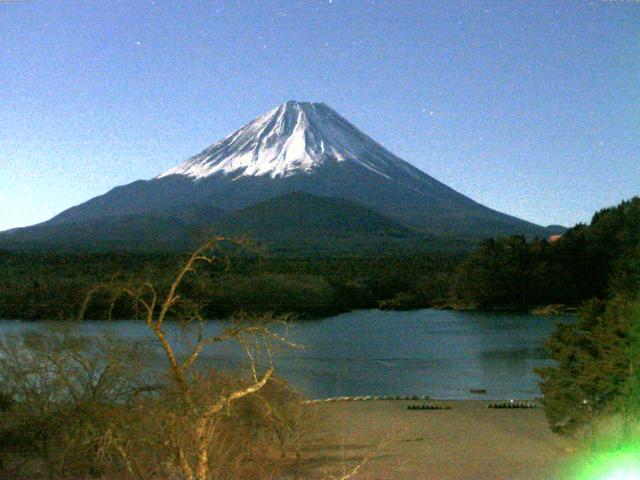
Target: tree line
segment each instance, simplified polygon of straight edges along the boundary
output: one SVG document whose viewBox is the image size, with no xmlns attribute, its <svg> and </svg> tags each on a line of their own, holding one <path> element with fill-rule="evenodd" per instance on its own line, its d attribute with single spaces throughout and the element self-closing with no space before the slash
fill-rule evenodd
<svg viewBox="0 0 640 480">
<path fill-rule="evenodd" d="M 440 273 L 448 271 L 459 261 L 456 254 L 399 255 L 391 252 L 381 257 L 304 258 L 270 257 L 263 254 L 232 257 L 228 265 L 206 266 L 196 278 L 190 278 L 183 287 L 202 305 L 206 318 L 226 318 L 239 311 L 258 313 L 292 313 L 301 318 L 323 317 L 359 308 L 377 308 L 381 303 L 405 292 L 415 292 L 419 284 L 427 284 Z M 2 252 L 0 256 L 0 318 L 38 320 L 73 318 L 86 292 L 97 284 L 124 285 L 140 281 L 151 281 L 161 289 L 167 287 L 182 256 L 175 254 L 124 254 L 16 253 Z M 109 296 L 105 294 L 96 299 L 86 317 L 103 320 L 109 308 Z M 132 303 L 122 300 L 110 311 L 115 318 L 132 318 L 135 312 Z"/>
<path fill-rule="evenodd" d="M 528 307 L 549 304 L 562 304 L 577 306 L 590 298 L 606 298 L 610 292 L 632 289 L 636 284 L 640 267 L 638 259 L 640 252 L 640 198 L 634 198 L 617 206 L 601 210 L 594 215 L 589 225 L 579 224 L 569 230 L 555 241 L 540 239 L 528 241 L 521 236 L 485 240 L 477 250 L 461 263 L 455 273 L 451 283 L 454 297 L 480 308 Z"/>
<path fill-rule="evenodd" d="M 638 241 L 640 237 L 639 198 L 634 198 L 617 206 L 597 212 L 589 225 L 579 224 L 570 229 L 556 241 L 515 236 L 486 239 L 473 251 L 462 254 L 458 251 L 412 254 L 391 251 L 379 256 L 328 257 L 310 256 L 299 258 L 269 256 L 268 252 L 234 257 L 228 268 L 210 267 L 188 285 L 193 295 L 204 307 L 205 315 L 210 318 L 227 317 L 238 311 L 293 313 L 302 318 L 320 317 L 360 308 L 412 309 L 425 307 L 526 310 L 552 304 L 574 307 L 591 298 L 606 298 L 610 290 L 629 289 L 638 273 Z M 165 287 L 182 256 L 174 253 L 110 253 L 22 253 L 0 252 L 0 318 L 16 318 L 30 320 L 71 318 L 85 293 L 96 283 L 124 284 L 145 279 Z M 119 318 L 130 318 L 134 312 L 131 305 L 121 301 L 112 312 Z M 91 318 L 104 318 L 108 297 L 98 299 L 90 314 Z"/>
</svg>

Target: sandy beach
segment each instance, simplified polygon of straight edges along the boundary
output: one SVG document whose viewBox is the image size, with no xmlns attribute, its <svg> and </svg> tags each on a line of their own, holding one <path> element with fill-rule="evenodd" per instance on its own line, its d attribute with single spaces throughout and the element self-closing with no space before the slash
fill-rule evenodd
<svg viewBox="0 0 640 480">
<path fill-rule="evenodd" d="M 449 401 L 450 410 L 407 410 L 406 405 L 416 402 L 396 401 L 360 401 L 316 404 L 304 406 L 317 419 L 322 427 L 304 450 L 305 478 L 342 478 L 366 457 L 370 457 L 353 478 L 372 480 L 377 479 L 454 480 L 489 479 L 520 480 L 557 479 L 558 466 L 568 458 L 573 449 L 570 441 L 554 434 L 548 428 L 543 409 L 488 409 L 486 401 Z"/>
</svg>

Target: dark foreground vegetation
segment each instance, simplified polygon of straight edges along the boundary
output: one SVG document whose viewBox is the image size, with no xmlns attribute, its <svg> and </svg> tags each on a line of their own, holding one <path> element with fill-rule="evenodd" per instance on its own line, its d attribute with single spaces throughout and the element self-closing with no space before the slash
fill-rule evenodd
<svg viewBox="0 0 640 480">
<path fill-rule="evenodd" d="M 301 437 L 314 426 L 311 418 L 301 419 L 299 397 L 285 382 L 273 377 L 260 391 L 224 405 L 224 413 L 215 412 L 206 423 L 207 444 L 206 475 L 196 476 L 199 451 L 198 413 L 233 392 L 242 390 L 253 383 L 250 376 L 209 371 L 197 372 L 189 376 L 189 393 L 194 399 L 192 405 L 185 402 L 184 393 L 169 372 L 151 369 L 152 364 L 165 365 L 157 352 L 121 338 L 83 337 L 69 329 L 5 337 L 0 345 L 3 357 L 0 368 L 3 392 L 0 404 L 0 479 L 74 479 L 97 478 L 122 479 L 269 478 L 276 471 L 294 474 Z"/>
</svg>

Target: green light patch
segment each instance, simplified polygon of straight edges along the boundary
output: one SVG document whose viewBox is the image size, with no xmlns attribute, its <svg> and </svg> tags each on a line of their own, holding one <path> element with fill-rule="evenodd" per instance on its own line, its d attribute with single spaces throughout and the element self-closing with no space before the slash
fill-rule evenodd
<svg viewBox="0 0 640 480">
<path fill-rule="evenodd" d="M 577 470 L 577 475 L 570 477 L 576 480 L 640 480 L 640 444 L 633 444 L 617 450 L 601 453 L 590 457 Z"/>
</svg>

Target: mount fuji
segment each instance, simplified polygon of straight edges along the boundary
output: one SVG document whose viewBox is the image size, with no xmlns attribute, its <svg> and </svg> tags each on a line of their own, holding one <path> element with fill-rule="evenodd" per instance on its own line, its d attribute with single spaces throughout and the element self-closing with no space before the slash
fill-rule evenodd
<svg viewBox="0 0 640 480">
<path fill-rule="evenodd" d="M 325 104 L 290 101 L 268 112 L 189 159 L 149 180 L 141 180 L 119 187 L 63 212 L 39 225 L 6 232 L 0 237 L 13 242 L 46 242 L 52 236 L 64 244 L 64 238 L 76 236 L 82 225 L 133 225 L 142 217 L 171 223 L 172 232 L 184 232 L 186 228 L 207 225 L 219 229 L 236 231 L 230 225 L 244 225 L 244 232 L 253 232 L 247 217 L 267 225 L 273 223 L 266 217 L 289 215 L 313 225 L 315 219 L 303 211 L 291 213 L 302 208 L 316 216 L 318 225 L 325 225 L 328 230 L 320 233 L 331 235 L 331 222 L 317 216 L 324 212 L 334 218 L 342 212 L 348 216 L 339 220 L 351 224 L 355 235 L 363 215 L 396 232 L 409 231 L 432 235 L 478 237 L 514 234 L 549 236 L 546 228 L 485 207 L 433 178 L 395 155 L 362 132 Z M 110 235 L 117 237 L 117 229 L 110 228 Z M 323 207 L 311 208 L 316 199 Z M 268 209 L 274 200 L 279 209 Z M 248 212 L 257 207 L 260 215 Z"/>
</svg>

